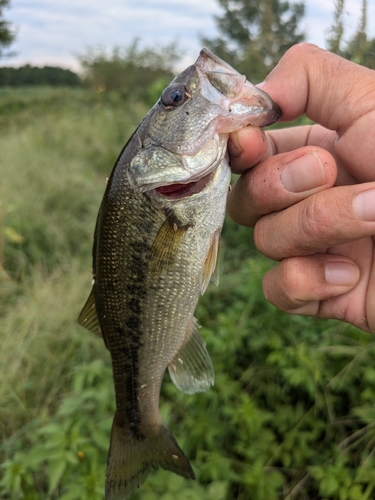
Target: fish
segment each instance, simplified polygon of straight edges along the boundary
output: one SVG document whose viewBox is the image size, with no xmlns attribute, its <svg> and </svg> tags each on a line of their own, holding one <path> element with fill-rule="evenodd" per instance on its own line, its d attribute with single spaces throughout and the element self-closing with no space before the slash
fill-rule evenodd
<svg viewBox="0 0 375 500">
<path fill-rule="evenodd" d="M 245 77 L 207 49 L 203 47 L 196 62 L 177 75 L 142 121 L 120 154 L 109 178 L 97 218 L 93 248 L 93 287 L 77 321 L 93 333 L 102 336 L 111 356 L 116 404 L 107 463 L 105 500 L 123 500 L 131 497 L 152 469 L 160 467 L 186 478 L 195 479 L 191 464 L 162 418 L 159 409 L 160 387 L 167 368 L 174 384 L 187 394 L 205 391 L 214 384 L 214 369 L 194 314 L 200 294 L 204 293 L 210 281 L 218 283 L 219 241 L 226 209 L 226 201 L 231 179 L 227 150 L 228 134 L 249 125 L 265 126 L 277 121 L 281 110 L 268 95 L 248 82 Z"/>
</svg>

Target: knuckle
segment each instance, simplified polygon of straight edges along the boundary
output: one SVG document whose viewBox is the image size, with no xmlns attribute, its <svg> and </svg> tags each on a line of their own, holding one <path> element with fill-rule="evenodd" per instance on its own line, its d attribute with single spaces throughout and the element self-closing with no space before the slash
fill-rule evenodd
<svg viewBox="0 0 375 500">
<path fill-rule="evenodd" d="M 301 299 L 301 267 L 296 259 L 292 260 L 286 259 L 281 267 L 282 272 L 281 276 L 282 290 L 284 298 L 285 304 L 285 308 L 295 307 L 300 305 L 304 303 Z"/>
<path fill-rule="evenodd" d="M 334 243 L 336 244 L 346 241 L 347 237 L 348 226 L 352 218 L 350 210 L 340 194 L 331 190 L 326 190 L 316 195 L 306 199 L 301 212 L 299 221 L 300 225 L 300 233 L 302 236 L 302 246 L 304 241 L 312 251 L 311 242 L 315 240 L 321 249 L 322 244 L 329 246 Z"/>
<path fill-rule="evenodd" d="M 322 50 L 317 45 L 307 42 L 303 42 L 296 44 L 289 48 L 285 55 L 285 57 L 290 57 L 293 59 L 297 58 L 296 57 L 300 58 L 304 58 L 316 53 L 317 52 Z"/>
<path fill-rule="evenodd" d="M 267 229 L 268 225 L 267 223 L 268 219 L 272 217 L 272 215 L 268 215 L 270 216 L 265 216 L 259 219 L 256 223 L 254 227 L 253 237 L 255 246 L 261 253 L 267 257 L 272 258 L 272 254 L 270 251 L 270 240 L 268 237 L 268 231 Z"/>
<path fill-rule="evenodd" d="M 305 304 L 305 302 L 301 297 L 301 267 L 298 261 L 293 262 L 286 259 L 265 275 L 263 281 L 263 289 L 266 299 L 281 310 L 287 311 Z"/>
<path fill-rule="evenodd" d="M 331 228 L 332 224 L 331 210 L 329 205 L 325 201 L 324 196 L 312 196 L 306 200 L 305 208 L 302 214 L 302 220 L 304 223 L 302 230 L 309 236 L 318 234 L 323 237 Z"/>
</svg>

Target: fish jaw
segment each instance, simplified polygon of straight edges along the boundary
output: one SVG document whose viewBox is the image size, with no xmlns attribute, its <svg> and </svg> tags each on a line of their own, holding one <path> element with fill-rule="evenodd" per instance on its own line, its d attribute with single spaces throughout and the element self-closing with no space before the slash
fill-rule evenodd
<svg viewBox="0 0 375 500">
<path fill-rule="evenodd" d="M 192 155 L 181 155 L 173 153 L 162 147 L 153 146 L 139 152 L 137 156 L 132 159 L 128 173 L 129 182 L 133 189 L 141 193 L 149 192 L 161 187 L 177 184 L 186 184 L 196 183 L 214 171 L 223 160 L 227 149 L 227 144 L 228 134 L 220 134 L 214 133 L 209 141 L 204 144 L 201 149 Z M 154 164 L 159 168 L 152 168 Z"/>
<path fill-rule="evenodd" d="M 207 49 L 203 47 L 196 62 L 201 85 L 201 93 L 210 101 L 220 105 L 222 112 L 217 121 L 216 131 L 219 133 L 225 133 L 229 134 L 249 125 L 263 127 L 271 124 L 278 120 L 281 115 L 280 107 L 270 98 L 270 96 L 252 84 L 243 76 L 222 60 Z"/>
<path fill-rule="evenodd" d="M 181 226 L 194 225 L 199 213 L 205 210 L 210 203 L 210 198 L 217 198 L 219 192 L 222 198 L 226 198 L 229 188 L 231 173 L 228 160 L 224 157 L 217 167 L 213 170 L 197 180 L 187 183 L 165 185 L 147 192 L 154 206 L 167 212 L 172 213 Z M 218 224 L 216 229 L 221 229 L 224 220 L 225 204 L 223 207 L 223 217 Z M 216 209 L 219 213 L 219 207 L 217 204 Z"/>
<path fill-rule="evenodd" d="M 225 157 L 228 137 L 230 133 L 249 125 L 256 126 L 266 126 L 276 121 L 281 113 L 280 109 L 267 94 L 253 85 L 243 76 L 207 49 L 203 49 L 194 65 L 176 77 L 163 94 L 181 86 L 186 91 L 182 104 L 175 107 L 163 105 L 163 96 L 143 122 L 148 124 L 147 134 L 139 130 L 139 140 L 142 146 L 130 164 L 127 173 L 130 184 L 135 191 L 143 193 L 165 186 L 177 184 L 189 184 L 200 180 L 215 170 Z"/>
</svg>

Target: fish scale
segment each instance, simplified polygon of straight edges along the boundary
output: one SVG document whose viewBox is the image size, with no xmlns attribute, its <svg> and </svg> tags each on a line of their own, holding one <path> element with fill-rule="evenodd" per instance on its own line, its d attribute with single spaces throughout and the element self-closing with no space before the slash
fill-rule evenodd
<svg viewBox="0 0 375 500">
<path fill-rule="evenodd" d="M 279 118 L 280 110 L 266 94 L 249 83 L 231 67 L 204 48 L 195 63 L 175 78 L 135 132 L 121 153 L 110 176 L 99 212 L 95 231 L 93 254 L 94 282 L 92 290 L 79 318 L 79 323 L 102 336 L 111 356 L 116 399 L 116 409 L 112 429 L 106 479 L 106 500 L 125 500 L 130 498 L 152 469 L 159 466 L 187 478 L 195 478 L 189 461 L 161 417 L 159 409 L 159 395 L 164 372 L 168 369 L 172 380 L 178 388 L 190 394 L 207 390 L 214 382 L 213 367 L 194 314 L 200 293 L 204 293 L 211 277 L 217 283 L 219 238 L 224 219 L 227 195 L 231 176 L 226 153 L 226 144 L 229 133 L 249 124 L 261 127 Z"/>
</svg>

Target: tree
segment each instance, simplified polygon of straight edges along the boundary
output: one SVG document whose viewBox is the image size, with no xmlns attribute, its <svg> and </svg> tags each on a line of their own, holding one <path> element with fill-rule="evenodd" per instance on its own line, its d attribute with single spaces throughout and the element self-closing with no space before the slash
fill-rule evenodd
<svg viewBox="0 0 375 500">
<path fill-rule="evenodd" d="M 292 2 L 280 0 L 218 0 L 225 13 L 220 16 L 216 16 L 217 25 L 220 33 L 220 37 L 212 40 L 203 38 L 203 42 L 216 53 L 233 64 L 242 72 L 246 74 L 254 81 L 262 80 L 278 62 L 282 56 L 291 46 L 304 40 L 306 35 L 299 29 L 299 23 L 305 12 L 305 6 L 304 1 L 298 2 Z"/>
<path fill-rule="evenodd" d="M 4 8 L 8 7 L 9 3 L 9 0 L 0 0 L 0 58 L 4 53 L 3 49 L 7 47 L 11 44 L 15 37 L 15 32 L 11 30 L 10 23 L 3 19 L 3 12 Z"/>
<path fill-rule="evenodd" d="M 327 45 L 327 49 L 331 52 L 341 55 L 341 46 L 344 30 L 343 16 L 344 12 L 345 0 L 336 0 L 335 4 L 334 17 L 333 24 L 329 32 L 329 35 L 326 41 Z"/>
<path fill-rule="evenodd" d="M 363 0 L 361 18 L 356 32 L 352 39 L 349 42 L 343 55 L 347 58 L 352 61 L 375 70 L 375 39 L 369 40 L 367 36 L 367 0 Z"/>
<path fill-rule="evenodd" d="M 368 7 L 367 0 L 362 0 L 361 17 L 356 31 L 352 38 L 347 41 L 345 47 L 343 47 L 344 35 L 344 24 L 343 17 L 345 4 L 345 0 L 336 0 L 335 4 L 334 19 L 327 41 L 327 49 L 346 58 L 347 59 L 375 70 L 375 39 L 368 39 L 367 30 L 367 9 Z"/>
<path fill-rule="evenodd" d="M 83 83 L 97 91 L 116 91 L 125 96 L 131 97 L 135 100 L 139 99 L 150 105 L 154 104 L 161 92 L 169 83 L 174 75 L 173 67 L 180 56 L 178 46 L 173 42 L 166 46 L 147 48 L 140 48 L 138 39 L 125 48 L 114 47 L 110 53 L 102 49 L 90 49 L 84 54 L 79 57 L 83 70 Z"/>
</svg>

